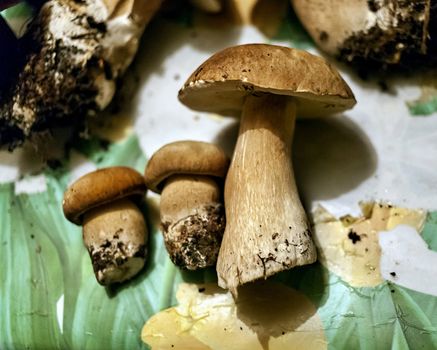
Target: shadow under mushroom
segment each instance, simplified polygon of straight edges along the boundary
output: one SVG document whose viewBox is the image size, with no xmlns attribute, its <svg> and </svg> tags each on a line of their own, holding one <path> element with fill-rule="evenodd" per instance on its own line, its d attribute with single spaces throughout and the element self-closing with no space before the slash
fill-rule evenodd
<svg viewBox="0 0 437 350">
<path fill-rule="evenodd" d="M 271 282 L 257 282 L 240 287 L 238 300 L 236 301 L 237 311 L 237 317 L 256 333 L 263 349 L 269 349 L 274 338 L 278 338 L 282 336 L 287 337 L 286 342 L 289 346 L 293 338 L 296 347 L 308 348 L 312 348 L 318 340 L 323 341 L 324 337 L 323 327 L 320 318 L 317 314 L 317 307 L 302 293 L 292 288 L 279 284 Z"/>
<path fill-rule="evenodd" d="M 295 134 L 293 157 L 297 184 L 304 202 L 307 209 L 315 201 L 335 198 L 357 187 L 374 173 L 377 165 L 377 154 L 369 139 L 358 125 L 349 118 L 340 117 L 315 120 L 308 120 L 297 123 Z"/>
</svg>

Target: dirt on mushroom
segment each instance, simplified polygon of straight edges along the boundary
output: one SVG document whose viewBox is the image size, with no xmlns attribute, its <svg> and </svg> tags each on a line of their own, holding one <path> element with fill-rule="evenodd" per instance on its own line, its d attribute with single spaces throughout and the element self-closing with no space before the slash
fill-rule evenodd
<svg viewBox="0 0 437 350">
<path fill-rule="evenodd" d="M 125 167 L 112 167 L 94 171 L 81 177 L 68 188 L 64 194 L 63 209 L 65 217 L 75 224 L 83 226 L 83 236 L 84 244 L 89 253 L 97 281 L 103 285 L 123 282 L 132 278 L 143 268 L 147 255 L 147 227 L 143 215 L 135 202 L 142 199 L 147 191 L 142 175 L 132 169 Z"/>
<path fill-rule="evenodd" d="M 145 181 L 150 189 L 161 194 L 160 209 L 160 216 L 165 245 L 173 264 L 185 269 L 194 270 L 215 265 L 225 227 L 225 213 L 222 201 L 222 179 L 225 175 L 229 164 L 229 160 L 222 150 L 217 146 L 209 143 L 192 141 L 179 141 L 165 145 L 154 154 L 147 165 L 145 172 Z"/>
</svg>

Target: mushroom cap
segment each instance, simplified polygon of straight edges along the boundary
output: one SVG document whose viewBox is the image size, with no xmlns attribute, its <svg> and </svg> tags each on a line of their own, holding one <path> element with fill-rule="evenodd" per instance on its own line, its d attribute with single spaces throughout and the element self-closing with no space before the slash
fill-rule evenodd
<svg viewBox="0 0 437 350">
<path fill-rule="evenodd" d="M 118 199 L 133 196 L 143 197 L 147 189 L 142 175 L 134 169 L 121 166 L 104 168 L 89 173 L 81 177 L 70 186 L 64 193 L 63 206 L 64 215 L 70 221 L 78 225 L 82 224 L 83 214 L 91 209 Z"/>
<path fill-rule="evenodd" d="M 154 154 L 149 160 L 145 170 L 145 182 L 148 188 L 157 193 L 161 193 L 164 181 L 172 175 L 181 174 L 206 175 L 221 178 L 225 178 L 229 164 L 229 159 L 221 148 L 214 144 L 197 141 L 177 141 L 163 146 L 157 151 Z"/>
<path fill-rule="evenodd" d="M 198 68 L 188 79 L 179 92 L 179 100 L 188 107 L 195 110 L 233 115 L 242 110 L 245 96 L 258 93 L 270 93 L 295 97 L 298 115 L 302 117 L 317 117 L 342 111 L 349 109 L 355 105 L 356 101 L 350 88 L 335 69 L 324 59 L 303 51 L 286 47 L 266 44 L 248 44 L 227 48 L 213 55 Z"/>
</svg>

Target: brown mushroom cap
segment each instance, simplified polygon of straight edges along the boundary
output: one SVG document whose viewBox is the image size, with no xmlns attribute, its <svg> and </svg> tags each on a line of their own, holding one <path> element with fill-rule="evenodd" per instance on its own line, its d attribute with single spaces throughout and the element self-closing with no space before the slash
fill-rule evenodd
<svg viewBox="0 0 437 350">
<path fill-rule="evenodd" d="M 262 92 L 295 97 L 298 115 L 302 117 L 317 117 L 344 111 L 355 105 L 356 101 L 351 90 L 336 70 L 322 58 L 300 50 L 279 46 L 264 44 L 248 44 L 227 48 L 217 53 L 204 62 L 188 79 L 185 84 L 179 92 L 179 100 L 191 109 L 226 114 L 234 114 L 242 109 L 245 96 Z"/>
<path fill-rule="evenodd" d="M 127 167 L 118 166 L 100 169 L 87 174 L 81 177 L 68 188 L 64 194 L 63 205 L 64 216 L 70 221 L 79 225 L 82 223 L 82 217 L 85 212 L 100 205 L 119 199 L 132 196 L 144 196 L 146 191 L 146 187 L 143 176 L 135 170 Z"/>
<path fill-rule="evenodd" d="M 162 147 L 152 156 L 147 165 L 145 172 L 145 182 L 148 188 L 157 193 L 161 193 L 163 182 L 172 175 L 179 174 L 205 175 L 222 178 L 225 177 L 229 164 L 229 159 L 223 151 L 216 145 L 209 143 L 197 141 L 177 141 L 166 145 Z"/>
</svg>

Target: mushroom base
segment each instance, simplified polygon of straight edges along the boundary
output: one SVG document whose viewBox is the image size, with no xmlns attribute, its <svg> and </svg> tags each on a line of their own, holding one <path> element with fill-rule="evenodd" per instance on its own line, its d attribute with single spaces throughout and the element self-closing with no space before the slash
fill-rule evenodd
<svg viewBox="0 0 437 350">
<path fill-rule="evenodd" d="M 346 39 L 338 49 L 338 57 L 345 62 L 350 63 L 358 67 L 368 67 L 370 62 L 375 67 L 386 65 L 400 64 L 409 68 L 410 63 L 415 63 L 420 62 L 427 63 L 427 59 L 431 60 L 430 56 L 426 56 L 429 37 L 428 32 L 428 20 L 430 9 L 429 0 L 420 0 L 418 1 L 388 1 L 390 2 L 376 1 L 372 2 L 374 6 L 369 5 L 369 11 L 373 12 L 379 15 L 382 19 L 378 21 L 371 27 L 354 33 Z M 394 8 L 391 12 L 388 10 Z"/>
<path fill-rule="evenodd" d="M 216 204 L 198 208 L 198 212 L 193 215 L 186 216 L 175 222 L 162 222 L 165 245 L 168 252 L 173 263 L 178 266 L 190 270 L 194 270 L 215 265 L 225 227 L 225 217 L 223 204 Z"/>
<path fill-rule="evenodd" d="M 174 264 L 185 269 L 194 270 L 215 265 L 225 227 L 225 217 L 224 208 L 221 202 L 221 191 L 215 180 L 207 176 L 174 175 L 168 180 L 161 195 L 161 221 L 166 248 Z"/>
<path fill-rule="evenodd" d="M 83 234 L 85 246 L 87 247 L 93 266 L 94 272 L 99 283 L 103 285 L 107 285 L 128 280 L 138 273 L 143 268 L 147 252 L 147 230 L 143 216 L 136 205 L 127 199 L 122 199 L 115 202 L 100 206 L 85 214 L 84 219 Z"/>
</svg>

